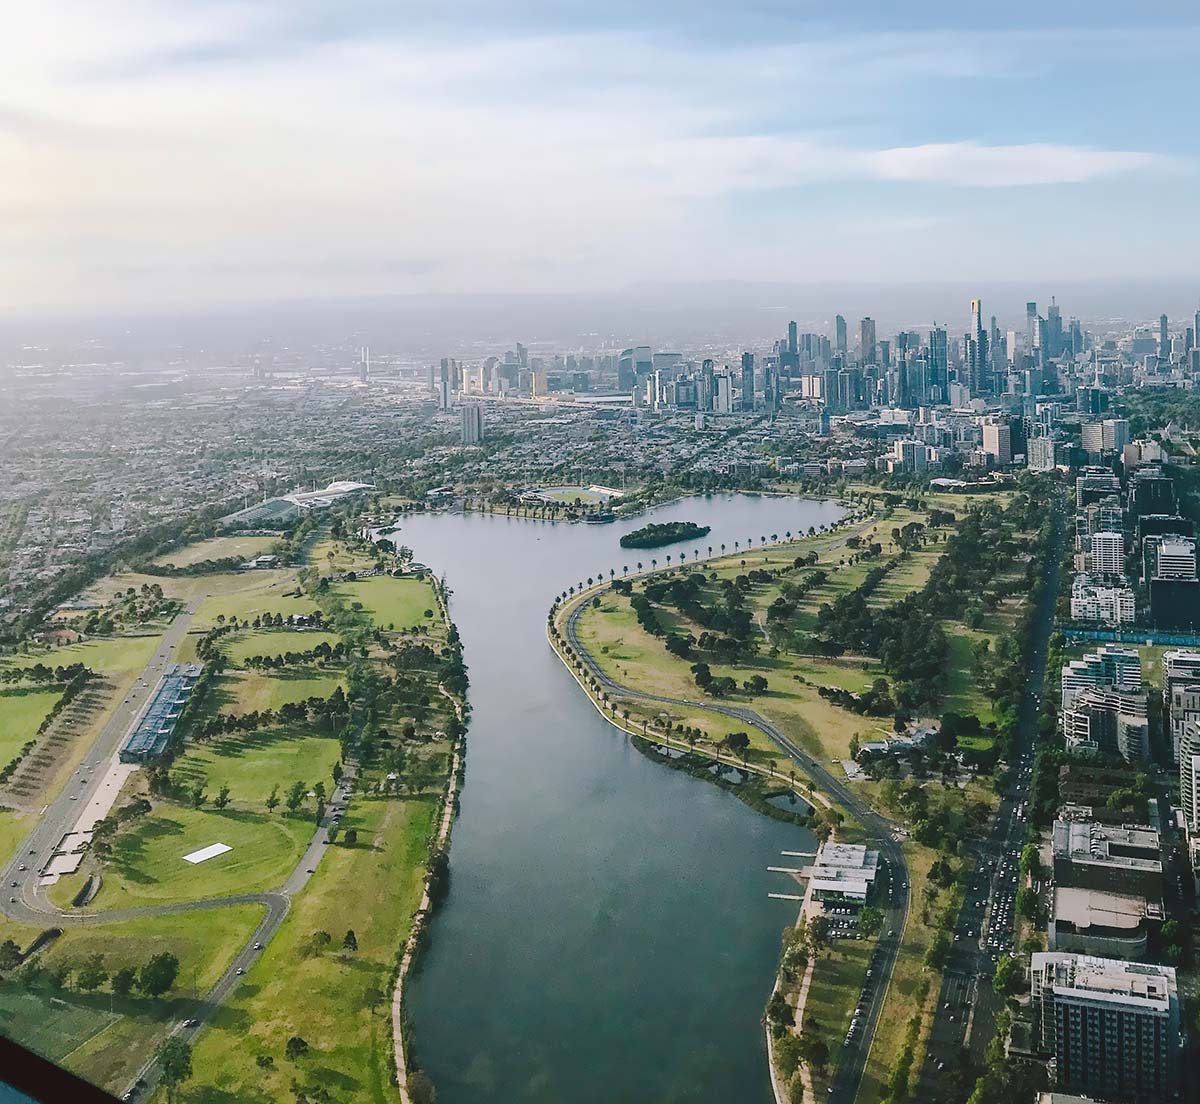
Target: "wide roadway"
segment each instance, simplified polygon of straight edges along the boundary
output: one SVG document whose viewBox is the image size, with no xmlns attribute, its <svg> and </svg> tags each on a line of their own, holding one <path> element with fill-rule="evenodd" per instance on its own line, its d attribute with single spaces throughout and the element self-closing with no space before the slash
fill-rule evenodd
<svg viewBox="0 0 1200 1104">
<path fill-rule="evenodd" d="M 981 1067 L 996 1029 L 996 1018 L 1004 1003 L 990 984 L 997 961 L 1013 948 L 1019 856 L 1026 837 L 1031 764 L 1040 711 L 1040 689 L 1044 683 L 1048 647 L 1058 592 L 1064 521 L 1061 505 L 1054 506 L 1055 535 L 1049 570 L 1035 610 L 1030 646 L 1025 661 L 1025 683 L 1018 710 L 1018 726 L 1008 788 L 1002 799 L 988 836 L 972 852 L 976 864 L 955 929 L 955 935 L 944 968 L 942 986 L 914 1098 L 946 1100 L 961 1099 L 969 1089 L 957 1075 Z"/>
<path fill-rule="evenodd" d="M 803 769 L 821 792 L 861 824 L 887 863 L 891 880 L 890 899 L 881 905 L 884 919 L 871 966 L 872 976 L 861 1005 L 862 1033 L 841 1048 L 839 1057 L 836 1041 L 831 1056 L 838 1064 L 827 1095 L 832 1104 L 850 1104 L 856 1098 L 895 966 L 909 908 L 910 882 L 905 856 L 897 840 L 898 828 L 860 799 L 848 787 L 774 725 L 750 708 L 705 701 L 701 707 L 757 727 Z M 578 621 L 588 603 L 580 601 L 569 611 L 564 623 L 565 638 L 574 652 L 610 696 L 680 706 L 696 706 L 695 702 L 646 692 L 615 682 L 591 655 L 578 636 Z M 589 592 L 589 596 L 612 589 L 604 586 Z"/>
</svg>

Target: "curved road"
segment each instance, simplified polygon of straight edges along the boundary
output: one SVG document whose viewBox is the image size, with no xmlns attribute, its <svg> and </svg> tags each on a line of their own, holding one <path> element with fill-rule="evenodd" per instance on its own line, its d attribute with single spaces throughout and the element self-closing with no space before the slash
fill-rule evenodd
<svg viewBox="0 0 1200 1104">
<path fill-rule="evenodd" d="M 77 770 L 54 800 L 43 809 L 35 828 L 4 869 L 4 893 L 0 898 L 0 911 L 15 921 L 32 925 L 51 923 L 57 926 L 96 925 L 130 919 L 224 908 L 244 904 L 262 904 L 266 912 L 253 934 L 234 957 L 222 975 L 200 1001 L 196 1017 L 177 1025 L 173 1033 L 192 1043 L 287 917 L 291 897 L 302 890 L 314 873 L 328 845 L 328 830 L 337 807 L 344 802 L 354 777 L 350 768 L 330 796 L 325 815 L 305 852 L 281 888 L 271 891 L 90 912 L 63 910 L 49 902 L 40 883 L 40 871 L 64 835 L 73 829 L 84 810 L 108 781 L 108 769 L 124 737 L 139 716 L 190 625 L 197 606 L 195 602 L 172 622 L 151 659 L 124 699 L 119 702 Z M 142 1070 L 125 1098 L 133 1100 L 147 1099 L 158 1081 L 153 1058 Z"/>
<path fill-rule="evenodd" d="M 563 624 L 567 643 L 610 696 L 678 706 L 695 706 L 736 719 L 759 729 L 806 771 L 820 791 L 862 824 L 888 864 L 891 881 L 891 901 L 883 906 L 884 920 L 872 965 L 873 974 L 863 1008 L 864 1031 L 848 1046 L 843 1048 L 827 1098 L 834 1104 L 851 1104 L 856 1098 L 891 978 L 908 913 L 910 881 L 902 849 L 895 838 L 896 826 L 881 816 L 773 724 L 750 708 L 718 703 L 700 703 L 641 691 L 616 682 L 593 658 L 578 636 L 578 621 L 588 603 L 581 600 L 569 612 Z M 606 585 L 589 592 L 589 596 L 612 589 Z"/>
</svg>

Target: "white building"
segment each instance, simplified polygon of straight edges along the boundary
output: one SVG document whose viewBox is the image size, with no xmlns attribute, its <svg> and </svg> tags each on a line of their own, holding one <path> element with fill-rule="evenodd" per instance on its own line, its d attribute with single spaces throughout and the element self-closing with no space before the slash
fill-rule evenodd
<svg viewBox="0 0 1200 1104">
<path fill-rule="evenodd" d="M 1107 575 L 1124 575 L 1124 537 L 1121 531 L 1102 531 L 1093 533 L 1091 537 L 1091 566 L 1093 571 Z"/>
<path fill-rule="evenodd" d="M 1134 691 L 1140 690 L 1142 682 L 1140 654 L 1135 649 L 1108 644 L 1097 652 L 1088 654 L 1065 665 L 1061 673 L 1062 708 L 1066 710 L 1071 708 L 1078 693 L 1085 688 L 1110 686 L 1116 689 Z"/>
<path fill-rule="evenodd" d="M 878 874 L 880 852 L 868 850 L 865 846 L 829 841 L 821 846 L 812 865 L 801 869 L 801 876 L 808 880 L 810 891 L 814 899 L 865 903 Z"/>
<path fill-rule="evenodd" d="M 1107 625 L 1131 624 L 1135 620 L 1136 606 L 1134 591 L 1127 586 L 1108 586 L 1098 582 L 1082 572 L 1074 578 L 1070 603 L 1071 619 L 1078 621 L 1096 622 Z"/>
</svg>

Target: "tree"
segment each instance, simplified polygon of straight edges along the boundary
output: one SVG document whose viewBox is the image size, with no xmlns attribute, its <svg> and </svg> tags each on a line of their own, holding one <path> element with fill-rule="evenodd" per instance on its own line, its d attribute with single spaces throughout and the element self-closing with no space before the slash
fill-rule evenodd
<svg viewBox="0 0 1200 1104">
<path fill-rule="evenodd" d="M 357 829 L 351 828 L 345 832 L 343 839 L 344 843 L 348 846 L 354 846 L 357 842 Z"/>
<path fill-rule="evenodd" d="M 748 734 L 744 732 L 736 732 L 727 735 L 723 741 L 730 751 L 743 757 L 744 758 L 750 744 L 750 740 Z"/>
<path fill-rule="evenodd" d="M 353 952 L 357 952 L 358 948 L 358 943 L 357 938 L 353 929 L 349 929 L 345 934 L 342 945 L 344 949 Z"/>
<path fill-rule="evenodd" d="M 861 933 L 868 938 L 872 937 L 878 933 L 882 925 L 883 915 L 879 908 L 872 906 L 865 906 L 860 912 L 858 920 L 858 926 Z"/>
<path fill-rule="evenodd" d="M 376 986 L 368 986 L 363 995 L 364 1005 L 373 1013 L 378 1005 L 384 1000 L 385 994 Z"/>
<path fill-rule="evenodd" d="M 10 938 L 0 943 L 0 972 L 7 972 L 15 969 L 20 965 L 22 958 L 20 947 Z"/>
<path fill-rule="evenodd" d="M 193 1075 L 191 1046 L 179 1036 L 173 1035 L 163 1041 L 156 1052 L 160 1069 L 162 1082 L 166 1088 L 168 1101 L 176 1101 L 179 1085 L 189 1080 Z"/>
<path fill-rule="evenodd" d="M 278 785 L 274 785 L 265 803 L 269 811 L 273 812 L 275 808 L 279 805 L 280 801 L 278 794 Z"/>
<path fill-rule="evenodd" d="M 96 952 L 88 957 L 77 971 L 76 982 L 79 989 L 84 992 L 90 992 L 99 988 L 108 980 L 109 974 L 104 967 L 104 957 L 102 953 Z"/>
<path fill-rule="evenodd" d="M 214 803 L 218 809 L 224 809 L 228 805 L 230 798 L 230 787 L 224 784 L 219 791 Z"/>
<path fill-rule="evenodd" d="M 162 995 L 172 988 L 178 975 L 180 964 L 176 956 L 170 952 L 160 952 L 149 959 L 141 968 L 138 978 L 138 987 L 148 996 L 154 997 Z"/>
<path fill-rule="evenodd" d="M 110 984 L 114 996 L 127 997 L 134 987 L 137 981 L 138 973 L 137 968 L 133 966 L 125 966 L 112 975 Z"/>
<path fill-rule="evenodd" d="M 289 788 L 286 800 L 287 808 L 293 813 L 297 811 L 304 802 L 308 788 L 306 784 L 298 780 Z"/>
<path fill-rule="evenodd" d="M 285 1045 L 285 1054 L 288 1059 L 294 1061 L 309 1052 L 309 1046 L 305 1040 L 299 1036 L 292 1036 L 287 1041 Z"/>
<path fill-rule="evenodd" d="M 206 799 L 206 793 L 202 783 L 197 783 L 190 792 L 190 798 L 194 808 L 199 809 L 204 803 Z"/>
<path fill-rule="evenodd" d="M 1004 956 L 998 964 L 992 981 L 993 989 L 997 996 L 1003 997 L 1016 992 L 1021 987 L 1022 981 L 1020 966 L 1016 959 L 1010 956 Z"/>
</svg>

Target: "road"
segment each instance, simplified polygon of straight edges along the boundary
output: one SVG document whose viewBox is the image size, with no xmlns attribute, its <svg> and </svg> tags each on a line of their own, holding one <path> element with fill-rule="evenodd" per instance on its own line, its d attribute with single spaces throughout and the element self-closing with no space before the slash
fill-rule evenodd
<svg viewBox="0 0 1200 1104">
<path fill-rule="evenodd" d="M 945 965 L 938 1005 L 914 1096 L 918 1100 L 962 1100 L 978 1068 L 984 1065 L 986 1050 L 995 1033 L 996 1018 L 1004 1003 L 993 991 L 991 980 L 997 961 L 1012 950 L 1019 857 L 1026 838 L 1030 777 L 1040 711 L 1040 693 L 1045 677 L 1048 643 L 1053 627 L 1066 519 L 1057 504 L 1054 511 L 1055 541 L 1049 570 L 1035 610 L 1029 651 L 1025 659 L 1025 689 L 1018 708 L 1018 727 L 1008 790 L 1003 796 L 987 837 L 971 851 L 976 862 Z"/>
<path fill-rule="evenodd" d="M 777 727 L 750 708 L 706 701 L 703 708 L 757 727 L 800 766 L 824 795 L 861 823 L 887 863 L 891 879 L 890 900 L 881 906 L 885 916 L 871 968 L 872 975 L 862 997 L 861 1033 L 843 1048 L 827 1097 L 834 1104 L 851 1104 L 857 1095 L 894 968 L 909 908 L 910 882 L 903 852 L 896 838 L 897 829 L 851 791 L 845 783 L 832 775 L 824 766 L 800 748 Z M 610 696 L 677 706 L 695 706 L 695 702 L 644 692 L 616 682 L 594 659 L 578 637 L 578 621 L 587 604 L 580 602 L 569 612 L 564 624 L 566 642 Z M 608 586 L 589 593 L 602 593 Z"/>
<path fill-rule="evenodd" d="M 15 921 L 32 925 L 78 926 L 106 924 L 130 919 L 224 908 L 244 904 L 263 904 L 266 914 L 251 937 L 232 959 L 224 973 L 201 999 L 195 1015 L 172 1032 L 192 1043 L 281 926 L 289 911 L 290 899 L 308 884 L 328 846 L 328 831 L 353 786 L 354 773 L 349 763 L 340 783 L 332 790 L 323 820 L 317 825 L 308 847 L 280 890 L 94 912 L 62 910 L 51 904 L 39 882 L 39 873 L 64 834 L 70 831 L 103 784 L 108 768 L 122 740 L 147 703 L 165 669 L 173 663 L 174 651 L 189 629 L 197 605 L 195 601 L 173 621 L 127 697 L 120 702 L 87 753 L 80 768 L 43 812 L 36 827 L 5 869 L 0 911 Z M 158 1082 L 153 1059 L 141 1071 L 123 1098 L 133 1100 L 148 1099 Z"/>
</svg>

